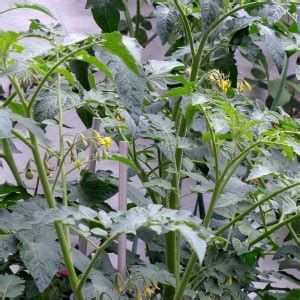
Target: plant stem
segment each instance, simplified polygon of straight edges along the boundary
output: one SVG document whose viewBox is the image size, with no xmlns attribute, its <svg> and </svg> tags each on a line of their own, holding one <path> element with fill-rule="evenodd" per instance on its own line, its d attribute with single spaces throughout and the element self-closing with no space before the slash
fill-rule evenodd
<svg viewBox="0 0 300 300">
<path fill-rule="evenodd" d="M 179 11 L 180 15 L 183 25 L 185 33 L 185 34 L 187 37 L 190 47 L 192 57 L 196 56 L 195 55 L 194 43 L 193 40 L 191 28 L 186 15 L 182 8 L 180 2 L 179 4 L 178 0 L 174 0 L 174 2 Z"/>
<path fill-rule="evenodd" d="M 271 106 L 270 110 L 275 110 L 277 107 L 280 101 L 281 96 L 283 91 L 287 76 L 288 69 L 289 63 L 289 59 L 287 56 L 285 66 L 282 74 L 281 77 L 280 83 L 276 94 Z"/>
<path fill-rule="evenodd" d="M 270 229 L 266 232 L 265 232 L 255 239 L 253 240 L 249 243 L 249 247 L 251 247 L 258 243 L 269 236 L 271 234 L 279 229 L 284 226 L 289 224 L 295 220 L 299 218 L 300 218 L 300 213 L 297 213 L 297 214 L 293 216 L 282 221 L 275 225 Z"/>
<path fill-rule="evenodd" d="M 29 102 L 27 108 L 27 117 L 31 116 L 30 115 L 30 111 L 34 103 L 36 98 L 43 87 L 47 80 L 60 65 L 69 58 L 71 57 L 78 52 L 92 47 L 95 45 L 99 44 L 101 42 L 96 42 L 94 43 L 93 43 L 86 45 L 74 50 L 62 58 L 50 68 L 50 69 L 43 78 L 38 85 Z"/>
<path fill-rule="evenodd" d="M 136 24 L 134 37 L 138 40 L 139 35 L 140 23 L 140 13 L 141 15 L 140 6 L 140 0 L 136 0 L 136 9 L 135 24 Z"/>
<path fill-rule="evenodd" d="M 134 31 L 131 18 L 127 2 L 126 0 L 123 0 L 123 3 L 125 7 L 125 9 L 124 13 L 128 28 L 129 34 L 132 37 L 134 37 Z"/>
<path fill-rule="evenodd" d="M 12 173 L 18 186 L 22 186 L 23 185 L 21 177 L 17 166 L 15 162 L 9 142 L 9 140 L 7 139 L 2 139 L 2 142 L 4 158 Z"/>
<path fill-rule="evenodd" d="M 259 206 L 263 204 L 267 201 L 276 196 L 288 190 L 300 185 L 300 182 L 298 182 L 291 185 L 287 186 L 272 193 L 264 197 L 264 198 L 250 206 L 250 207 L 236 217 L 228 223 L 219 229 L 215 232 L 215 235 L 219 235 L 227 229 L 232 226 L 237 222 L 241 220 L 252 211 L 256 209 Z"/>
<path fill-rule="evenodd" d="M 65 237 L 63 229 L 61 224 L 55 221 L 55 227 L 58 238 L 62 251 L 65 264 L 67 269 L 70 282 L 72 289 L 77 300 L 83 300 L 84 298 L 81 290 L 77 290 L 77 278 L 75 270 L 73 265 L 72 258 L 68 244 Z M 51 189 L 44 166 L 43 161 L 39 152 L 38 145 L 36 138 L 31 132 L 30 135 L 30 139 L 33 147 L 32 150 L 33 155 L 37 168 L 41 183 L 49 208 L 56 208 L 56 202 L 51 190 Z"/>
<path fill-rule="evenodd" d="M 3 102 L 2 107 L 7 107 L 10 103 L 15 97 L 17 94 L 17 92 L 15 91 Z"/>
<path fill-rule="evenodd" d="M 293 228 L 290 223 L 286 225 L 288 226 L 287 227 L 294 240 L 298 247 L 300 247 L 300 240 Z"/>
<path fill-rule="evenodd" d="M 87 279 L 89 274 L 99 257 L 103 252 L 108 245 L 120 235 L 119 233 L 117 234 L 116 234 L 107 239 L 102 245 L 98 247 L 95 254 L 89 263 L 86 269 L 83 273 L 78 283 L 77 289 L 79 292 L 82 288 Z"/>
</svg>

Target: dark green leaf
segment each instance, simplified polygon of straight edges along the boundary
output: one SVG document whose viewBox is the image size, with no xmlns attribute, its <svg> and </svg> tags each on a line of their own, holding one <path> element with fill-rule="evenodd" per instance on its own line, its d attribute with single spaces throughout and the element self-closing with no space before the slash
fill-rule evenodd
<svg viewBox="0 0 300 300">
<path fill-rule="evenodd" d="M 101 0 L 103 1 L 99 1 L 99 4 L 91 9 L 93 17 L 98 26 L 102 29 L 102 32 L 107 33 L 117 31 L 119 26 L 120 19 L 120 15 L 119 11 L 115 5 L 115 1 L 109 0 Z"/>
<path fill-rule="evenodd" d="M 115 195 L 118 191 L 118 184 L 116 178 L 112 177 L 110 172 L 106 171 L 100 171 L 93 173 L 87 171 L 83 171 L 81 179 L 79 183 L 70 186 L 71 190 L 71 194 L 69 194 L 69 198 L 73 200 L 78 199 L 81 204 L 94 207 L 93 206 L 97 207 L 97 205 L 101 203 Z"/>
<path fill-rule="evenodd" d="M 160 5 L 156 7 L 157 24 L 157 29 L 159 37 L 163 45 L 166 44 L 174 30 L 177 20 L 178 14 L 176 10 L 172 9 L 169 8 L 163 5 Z"/>
<path fill-rule="evenodd" d="M 213 21 L 217 19 L 221 11 L 220 8 L 220 2 L 223 2 L 219 0 L 202 0 L 201 3 L 201 12 L 202 30 L 205 31 L 209 28 L 208 27 L 213 23 Z"/>
<path fill-rule="evenodd" d="M 264 36 L 265 36 L 265 40 L 266 46 L 271 55 L 274 62 L 279 72 L 280 73 L 281 73 L 284 67 L 286 56 L 281 40 L 275 33 L 273 30 L 265 26 L 261 26 L 261 31 Z"/>
<path fill-rule="evenodd" d="M 89 65 L 87 62 L 80 60 L 70 60 L 69 62 L 70 70 L 74 73 L 77 80 L 78 80 L 85 90 L 89 91 L 91 89 L 88 78 L 88 69 Z"/>
</svg>

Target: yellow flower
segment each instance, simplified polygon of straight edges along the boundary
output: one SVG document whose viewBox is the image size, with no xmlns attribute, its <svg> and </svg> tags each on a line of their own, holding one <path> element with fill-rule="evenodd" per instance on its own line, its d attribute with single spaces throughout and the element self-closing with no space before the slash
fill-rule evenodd
<svg viewBox="0 0 300 300">
<path fill-rule="evenodd" d="M 243 92 L 244 90 L 245 89 L 249 91 L 249 92 L 252 91 L 252 87 L 251 86 L 246 80 L 242 80 L 242 81 L 238 83 L 238 87 L 237 87 L 239 92 Z"/>
<path fill-rule="evenodd" d="M 219 86 L 223 91 L 224 93 L 228 93 L 227 92 L 231 86 L 231 83 L 229 79 L 223 79 L 219 80 Z"/>
<path fill-rule="evenodd" d="M 152 290 L 146 285 L 148 284 L 144 284 L 144 290 L 147 296 L 151 297 L 152 293 Z"/>
<path fill-rule="evenodd" d="M 76 159 L 73 163 L 74 167 L 80 169 L 81 165 L 81 161 L 77 159 L 77 161 Z"/>
<path fill-rule="evenodd" d="M 139 291 L 141 290 L 138 290 L 136 296 L 136 298 L 134 299 L 139 300 L 143 300 L 143 297 L 141 292 Z"/>
<path fill-rule="evenodd" d="M 245 80 L 243 80 L 244 87 L 250 92 L 252 91 L 252 88 L 250 84 Z"/>
<path fill-rule="evenodd" d="M 110 149 L 112 141 L 111 137 L 106 137 L 102 139 L 101 145 L 105 145 L 107 151 L 110 151 Z"/>
</svg>

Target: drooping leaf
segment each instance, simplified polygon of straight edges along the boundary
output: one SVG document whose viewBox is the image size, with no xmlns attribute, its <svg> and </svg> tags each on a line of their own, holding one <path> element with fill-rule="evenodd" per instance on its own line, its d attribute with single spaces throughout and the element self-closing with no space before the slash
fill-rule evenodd
<svg viewBox="0 0 300 300">
<path fill-rule="evenodd" d="M 120 19 L 120 13 L 115 4 L 116 1 L 112 0 L 101 0 L 103 1 L 98 1 L 97 6 L 92 7 L 91 11 L 94 19 L 97 24 L 102 30 L 102 32 L 107 33 L 113 32 L 118 30 Z"/>
<path fill-rule="evenodd" d="M 9 299 L 18 297 L 19 296 L 23 295 L 23 294 L 25 287 L 25 280 L 24 280 L 19 277 L 15 275 L 5 274 L 4 275 L 0 274 L 0 297 L 3 299 L 9 298 Z"/>
<path fill-rule="evenodd" d="M 142 111 L 143 103 L 145 95 L 146 83 L 144 76 L 138 76 L 128 69 L 124 64 L 118 57 L 110 55 L 105 51 L 103 49 L 97 48 L 96 55 L 98 57 L 104 62 L 113 74 L 117 92 L 119 95 L 121 101 L 125 106 L 129 113 L 136 123 L 138 123 Z"/>
<path fill-rule="evenodd" d="M 262 18 L 267 20 L 268 24 L 272 26 L 277 22 L 287 13 L 288 9 L 287 10 L 287 5 L 278 3 L 271 3 L 273 2 L 265 4 L 262 6 L 257 8 L 255 12 L 256 15 Z"/>
<path fill-rule="evenodd" d="M 159 37 L 161 41 L 162 45 L 166 44 L 174 30 L 177 20 L 178 14 L 176 10 L 172 9 L 169 8 L 163 5 L 157 5 L 155 13 L 156 13 L 157 21 L 157 29 Z"/>
<path fill-rule="evenodd" d="M 55 18 L 51 11 L 46 7 L 40 4 L 36 3 L 24 2 L 26 3 L 17 3 L 14 5 L 18 8 L 24 8 L 36 10 L 45 14 L 46 14 L 51 17 L 55 19 Z"/>
<path fill-rule="evenodd" d="M 44 291 L 48 287 L 59 268 L 62 262 L 59 244 L 55 240 L 56 237 L 52 226 L 44 226 L 34 225 L 31 230 L 22 230 L 17 233 L 17 238 L 22 242 L 20 246 L 20 255 L 23 262 L 33 278 L 40 292 Z"/>
<path fill-rule="evenodd" d="M 74 73 L 77 80 L 78 80 L 85 90 L 89 91 L 91 89 L 88 78 L 88 69 L 89 65 L 87 62 L 80 60 L 70 60 L 69 63 L 70 68 L 72 72 L 73 73 Z"/>
<path fill-rule="evenodd" d="M 158 234 L 162 234 L 171 231 L 178 230 L 184 238 L 188 241 L 190 245 L 197 254 L 200 262 L 203 261 L 206 249 L 206 240 L 207 234 L 203 227 L 200 226 L 198 219 L 192 216 L 190 212 L 181 210 L 180 211 L 164 208 L 160 205 L 149 204 L 147 208 L 139 207 L 133 208 L 126 212 L 109 213 L 112 217 L 111 234 L 122 233 L 122 232 L 135 234 L 137 229 L 144 227 L 148 227 L 153 230 Z"/>
<path fill-rule="evenodd" d="M 282 42 L 280 38 L 277 36 L 273 30 L 265 26 L 260 26 L 261 32 L 264 35 L 265 39 L 265 43 L 267 48 L 270 53 L 275 64 L 280 74 L 282 72 L 284 67 L 286 56 L 286 54 L 283 48 Z"/>
<path fill-rule="evenodd" d="M 139 73 L 139 69 L 137 65 L 136 61 L 128 49 L 124 44 L 122 39 L 122 35 L 118 32 L 114 32 L 112 33 L 106 33 L 102 35 L 103 39 L 102 44 L 101 44 L 103 49 L 104 49 L 108 52 L 118 57 L 133 73 L 138 75 Z M 100 59 L 101 61 L 101 56 Z"/>
<path fill-rule="evenodd" d="M 131 276 L 145 279 L 147 284 L 150 286 L 154 284 L 157 285 L 160 283 L 174 286 L 176 285 L 176 281 L 174 275 L 170 273 L 159 264 L 153 265 L 154 264 L 150 264 L 148 265 L 135 265 L 131 266 L 130 271 Z"/>
</svg>

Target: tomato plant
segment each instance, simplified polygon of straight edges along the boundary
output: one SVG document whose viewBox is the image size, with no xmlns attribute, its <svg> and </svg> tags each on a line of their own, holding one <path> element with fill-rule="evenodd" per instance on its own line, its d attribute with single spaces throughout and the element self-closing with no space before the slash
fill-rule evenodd
<svg viewBox="0 0 300 300">
<path fill-rule="evenodd" d="M 77 299 L 248 299 L 254 294 L 257 299 L 299 298 L 299 289 L 291 287 L 277 288 L 273 277 L 299 284 L 299 278 L 288 271 L 299 268 L 299 157 L 300 153 L 299 120 L 282 109 L 287 102 L 288 86 L 297 87 L 287 72 L 290 58 L 299 51 L 298 42 L 297 3 L 290 1 L 160 1 L 153 3 L 154 12 L 144 17 L 140 1 L 136 1 L 136 16 L 130 16 L 127 0 L 88 0 L 86 6 L 103 33 L 93 36 L 74 34 L 62 36 L 57 25 L 46 25 L 37 20 L 31 20 L 29 30 L 22 32 L 0 31 L 0 74 L 9 80 L 13 91 L 3 99 L 0 109 L 0 156 L 6 163 L 14 176 L 16 184 L 6 183 L 0 186 L 0 294 L 2 298 L 35 299 L 61 299 L 73 297 Z M 118 178 L 109 170 L 88 171 L 90 161 L 87 152 L 91 147 L 97 151 L 96 160 L 115 161 L 128 165 L 128 211 L 115 211 L 107 201 L 118 192 Z M 111 261 L 112 253 L 117 253 L 117 240 L 124 232 L 134 244 L 144 242 L 144 255 L 139 256 L 134 249 L 127 251 L 127 276 L 118 273 Z M 241 76 L 236 58 L 238 54 L 253 63 L 255 78 L 269 91 L 268 101 L 252 100 L 245 95 L 257 82 Z M 142 48 L 152 41 L 157 35 L 163 45 L 169 43 L 165 61 L 150 60 L 144 64 L 141 60 Z M 82 131 L 67 131 L 64 116 L 71 109 L 87 128 Z M 32 153 L 24 171 L 20 170 L 15 160 L 19 142 Z M 38 4 L 22 3 L 8 9 L 32 9 L 54 17 L 48 9 Z M 197 197 L 195 213 L 181 209 L 186 195 Z M 279 264 L 277 269 L 267 271 L 260 268 L 260 263 L 270 255 Z M 75 244 L 78 235 L 93 248 L 89 256 L 82 253 Z M 128 157 L 116 153 L 113 146 L 120 141 L 129 142 Z M 50 125 L 58 129 L 58 145 L 48 140 L 45 133 Z M 281 76 L 280 80 L 271 81 L 269 67 L 273 63 Z M 101 118 L 101 134 L 92 128 L 93 117 Z M 134 176 L 141 185 L 140 190 L 129 183 Z M 36 190 L 29 189 L 29 180 L 36 180 Z M 158 33 L 149 35 L 155 20 Z M 76 180 L 69 180 L 72 173 L 78 174 Z M 22 43 L 33 38 L 37 43 Z"/>
</svg>

